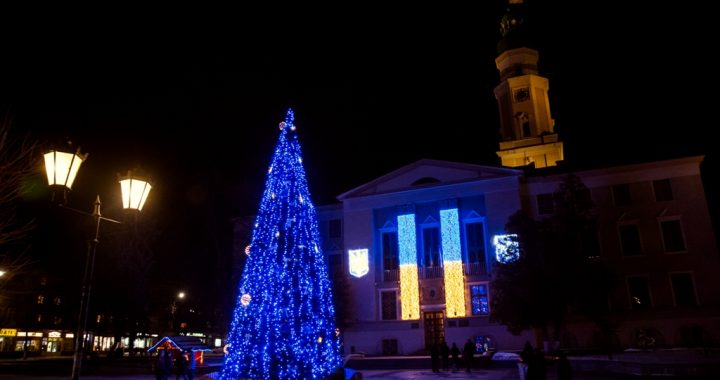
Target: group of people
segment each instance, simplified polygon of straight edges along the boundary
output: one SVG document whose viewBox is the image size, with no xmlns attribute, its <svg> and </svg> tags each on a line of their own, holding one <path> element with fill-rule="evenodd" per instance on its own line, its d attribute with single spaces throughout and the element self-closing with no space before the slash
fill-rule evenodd
<svg viewBox="0 0 720 380">
<path fill-rule="evenodd" d="M 154 369 L 156 380 L 171 380 L 173 372 L 175 375 L 175 380 L 193 380 L 196 364 L 194 353 L 191 352 L 185 353 L 174 350 L 163 349 L 157 351 L 157 356 L 155 360 Z"/>
<path fill-rule="evenodd" d="M 528 340 L 520 354 L 520 362 L 521 380 L 547 380 L 547 372 L 545 354 L 541 348 L 534 349 Z M 561 352 L 558 357 L 556 365 L 558 380 L 572 380 L 572 368 L 568 359 L 565 353 Z"/>
<path fill-rule="evenodd" d="M 445 341 L 435 344 L 430 347 L 431 364 L 433 372 L 441 372 L 440 365 L 442 360 L 442 370 L 456 372 L 464 365 L 466 372 L 470 372 L 473 365 L 473 359 L 476 348 L 474 343 L 469 338 L 461 351 L 454 341 L 450 348 Z"/>
</svg>

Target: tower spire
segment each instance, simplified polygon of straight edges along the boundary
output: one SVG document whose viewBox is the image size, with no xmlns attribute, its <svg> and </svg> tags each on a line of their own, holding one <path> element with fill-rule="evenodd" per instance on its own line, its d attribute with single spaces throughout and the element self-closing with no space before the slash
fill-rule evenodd
<svg viewBox="0 0 720 380">
<path fill-rule="evenodd" d="M 508 5 L 505 13 L 501 19 L 500 24 L 500 32 L 501 38 L 497 46 L 498 54 L 502 54 L 504 51 L 520 47 L 529 47 L 529 41 L 527 29 L 527 25 L 525 19 L 526 8 L 523 0 L 508 0 Z"/>
<path fill-rule="evenodd" d="M 524 0 L 509 0 L 507 10 L 500 23 L 501 38 L 498 44 L 498 56 L 495 61 L 500 75 L 500 83 L 494 90 L 500 113 L 500 131 L 501 137 L 500 148 L 497 152 L 503 166 L 516 167 L 531 165 L 539 168 L 556 165 L 563 160 L 563 146 L 554 130 L 554 121 L 551 116 L 548 94 L 549 81 L 538 73 L 539 52 L 531 47 L 526 16 Z"/>
</svg>

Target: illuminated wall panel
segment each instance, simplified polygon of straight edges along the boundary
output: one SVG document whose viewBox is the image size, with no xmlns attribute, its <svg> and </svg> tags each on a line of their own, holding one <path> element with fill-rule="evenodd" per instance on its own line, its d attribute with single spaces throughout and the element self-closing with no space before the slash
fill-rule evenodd
<svg viewBox="0 0 720 380">
<path fill-rule="evenodd" d="M 368 249 L 358 249 L 354 250 L 348 250 L 349 262 L 349 273 L 353 276 L 359 278 L 364 276 L 369 272 L 369 268 Z"/>
<path fill-rule="evenodd" d="M 516 234 L 505 234 L 494 236 L 493 243 L 495 247 L 496 259 L 499 263 L 508 263 L 517 260 L 520 254 L 518 239 Z"/>
<path fill-rule="evenodd" d="M 419 286 L 417 269 L 416 230 L 414 213 L 413 214 L 398 215 L 398 230 L 400 273 L 401 306 L 402 312 L 401 318 L 404 320 L 410 320 L 419 319 Z"/>
<path fill-rule="evenodd" d="M 444 278 L 446 307 L 446 314 L 449 318 L 465 316 L 464 278 L 463 274 L 461 252 L 458 210 L 454 208 L 440 211 L 441 227 L 441 237 L 443 257 Z"/>
</svg>

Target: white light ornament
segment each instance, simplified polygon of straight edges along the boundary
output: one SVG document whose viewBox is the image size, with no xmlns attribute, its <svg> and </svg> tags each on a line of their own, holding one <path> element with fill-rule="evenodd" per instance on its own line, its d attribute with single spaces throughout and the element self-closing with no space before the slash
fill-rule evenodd
<svg viewBox="0 0 720 380">
<path fill-rule="evenodd" d="M 349 273 L 353 276 L 357 278 L 361 278 L 369 272 L 369 266 L 368 249 L 358 249 L 354 250 L 348 250 L 349 260 Z"/>
<path fill-rule="evenodd" d="M 245 293 L 247 294 L 242 295 L 241 300 L 240 300 L 242 305 L 244 306 L 248 306 L 252 298 L 249 294 Z"/>
<path fill-rule="evenodd" d="M 519 242 L 518 244 L 517 234 L 507 234 L 505 235 L 495 235 L 493 238 L 493 245 L 495 246 L 496 260 L 500 263 L 509 263 L 517 260 L 520 255 Z"/>
</svg>

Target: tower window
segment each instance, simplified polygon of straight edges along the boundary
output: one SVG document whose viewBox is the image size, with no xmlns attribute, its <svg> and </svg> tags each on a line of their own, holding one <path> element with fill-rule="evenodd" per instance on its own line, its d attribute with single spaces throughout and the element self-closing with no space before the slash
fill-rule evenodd
<svg viewBox="0 0 720 380">
<path fill-rule="evenodd" d="M 518 127 L 520 128 L 522 133 L 522 137 L 532 137 L 531 129 L 530 126 L 530 122 L 528 114 L 524 112 L 518 112 L 515 116 Z"/>
</svg>

